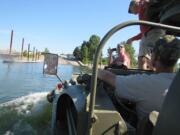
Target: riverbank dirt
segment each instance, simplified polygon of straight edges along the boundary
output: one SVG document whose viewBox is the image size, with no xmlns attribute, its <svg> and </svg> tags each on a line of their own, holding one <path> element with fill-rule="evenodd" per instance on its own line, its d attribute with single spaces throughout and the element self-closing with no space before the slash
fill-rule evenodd
<svg viewBox="0 0 180 135">
<path fill-rule="evenodd" d="M 22 57 L 15 55 L 4 54 L 0 54 L 0 59 L 4 60 L 2 61 L 10 62 L 25 63 L 33 63 L 31 62 L 35 63 L 38 62 L 36 63 L 43 62 L 44 60 L 44 56 L 42 55 L 38 58 L 36 60 L 31 58 L 31 56 L 28 61 L 27 57 Z M 59 64 L 66 65 L 81 66 L 79 62 L 75 60 L 71 60 L 66 58 L 59 57 Z"/>
<path fill-rule="evenodd" d="M 4 54 L 0 54 L 0 59 L 1 59 L 6 62 L 10 62 L 23 63 L 40 63 L 44 61 L 44 56 L 42 55 L 38 58 L 35 60 L 34 60 L 31 58 L 29 58 L 29 62 L 27 58 L 28 57 L 24 57 L 20 58 L 22 57 L 15 55 Z M 62 65 L 66 65 L 79 66 L 88 67 L 86 68 L 92 69 L 92 64 L 83 64 L 82 62 L 75 60 L 65 58 L 61 57 L 59 57 L 59 64 Z M 98 67 L 102 69 L 104 68 L 104 65 L 102 65 L 100 66 Z"/>
<path fill-rule="evenodd" d="M 67 59 L 65 58 L 59 57 L 59 64 L 66 65 L 80 66 L 81 65 L 77 62 L 79 61 Z"/>
</svg>

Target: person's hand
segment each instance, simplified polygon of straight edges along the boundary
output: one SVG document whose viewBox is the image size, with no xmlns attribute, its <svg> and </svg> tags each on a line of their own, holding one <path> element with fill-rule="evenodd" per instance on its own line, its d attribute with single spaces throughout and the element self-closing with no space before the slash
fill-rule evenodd
<svg viewBox="0 0 180 135">
<path fill-rule="evenodd" d="M 133 40 L 132 39 L 128 39 L 126 43 L 128 44 L 132 44 Z"/>
<path fill-rule="evenodd" d="M 110 55 L 113 53 L 114 49 L 108 49 L 109 56 Z"/>
<path fill-rule="evenodd" d="M 108 52 L 108 54 L 111 54 L 111 49 L 109 47 Z"/>
</svg>

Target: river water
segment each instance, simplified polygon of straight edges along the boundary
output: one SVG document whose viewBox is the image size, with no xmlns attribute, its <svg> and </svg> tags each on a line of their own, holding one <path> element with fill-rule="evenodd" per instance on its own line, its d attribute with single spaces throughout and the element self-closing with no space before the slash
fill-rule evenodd
<svg viewBox="0 0 180 135">
<path fill-rule="evenodd" d="M 51 108 L 52 108 L 51 104 L 47 102 L 46 97 L 47 93 L 51 90 L 55 88 L 55 87 L 58 82 L 57 78 L 53 76 L 46 76 L 42 74 L 42 70 L 43 64 L 41 63 L 3 63 L 0 60 L 0 135 L 51 135 Z M 58 74 L 65 80 L 70 80 L 72 73 L 79 73 L 80 71 L 79 67 L 74 67 L 70 65 L 60 65 L 58 70 L 59 72 Z"/>
</svg>

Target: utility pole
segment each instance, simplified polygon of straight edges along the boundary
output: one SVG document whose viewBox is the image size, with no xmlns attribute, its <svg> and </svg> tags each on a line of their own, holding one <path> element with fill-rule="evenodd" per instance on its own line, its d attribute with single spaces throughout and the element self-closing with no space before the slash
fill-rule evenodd
<svg viewBox="0 0 180 135">
<path fill-rule="evenodd" d="M 11 31 L 11 35 L 10 46 L 9 55 L 11 55 L 12 48 L 13 36 L 13 30 Z"/>
<path fill-rule="evenodd" d="M 30 44 L 28 44 L 28 60 L 29 62 L 30 53 L 29 55 L 30 49 Z"/>
<path fill-rule="evenodd" d="M 21 61 L 23 57 L 23 55 L 24 43 L 24 38 L 23 37 L 22 42 L 21 55 Z"/>
<path fill-rule="evenodd" d="M 35 59 L 35 47 L 33 47 L 33 52 L 32 61 L 36 60 Z"/>
<path fill-rule="evenodd" d="M 35 58 L 35 62 L 37 60 L 38 50 L 36 48 Z"/>
</svg>

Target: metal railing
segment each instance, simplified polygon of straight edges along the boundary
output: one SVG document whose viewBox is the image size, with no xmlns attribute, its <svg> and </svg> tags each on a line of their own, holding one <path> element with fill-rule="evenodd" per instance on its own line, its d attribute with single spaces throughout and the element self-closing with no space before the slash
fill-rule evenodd
<svg viewBox="0 0 180 135">
<path fill-rule="evenodd" d="M 120 24 L 112 28 L 102 39 L 100 43 L 97 48 L 94 59 L 93 64 L 93 68 L 91 84 L 91 88 L 90 103 L 89 109 L 88 130 L 88 135 L 92 135 L 93 127 L 94 122 L 95 124 L 94 105 L 95 107 L 96 98 L 95 100 L 96 94 L 97 79 L 98 73 L 98 66 L 99 60 L 102 50 L 106 43 L 114 33 L 115 33 L 123 28 L 128 27 L 126 26 L 141 25 L 145 25 L 153 27 L 161 28 L 162 29 L 167 29 L 176 32 L 180 32 L 180 27 L 171 26 L 158 23 L 156 23 L 145 21 L 139 21 L 133 20 L 135 21 L 128 21 Z"/>
</svg>

